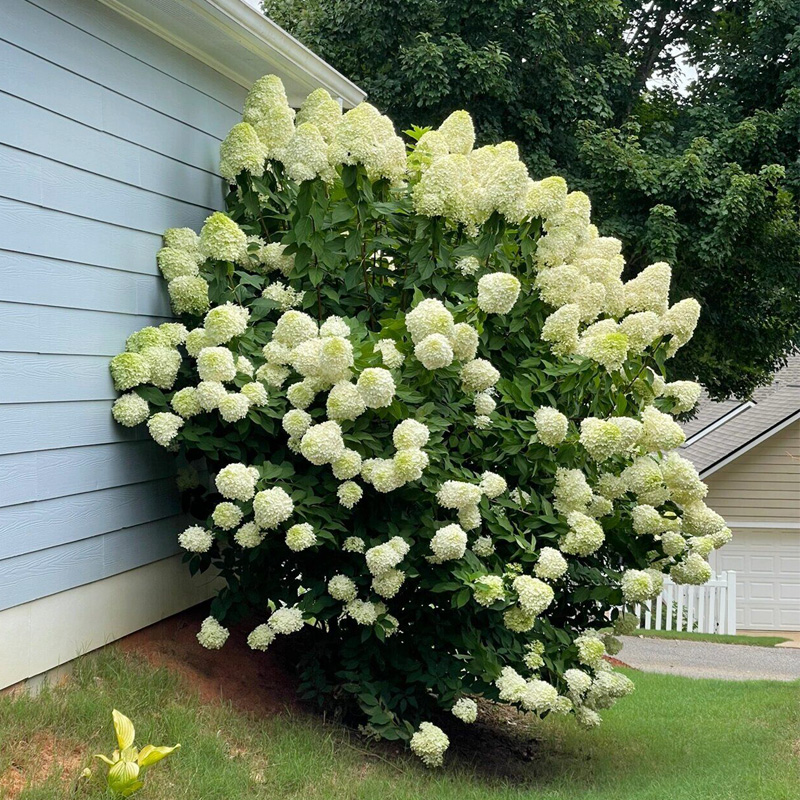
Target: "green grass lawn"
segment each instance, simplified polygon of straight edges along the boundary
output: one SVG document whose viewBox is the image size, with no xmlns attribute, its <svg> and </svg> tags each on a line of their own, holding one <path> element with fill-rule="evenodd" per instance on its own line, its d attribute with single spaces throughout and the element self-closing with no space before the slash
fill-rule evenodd
<svg viewBox="0 0 800 800">
<path fill-rule="evenodd" d="M 0 798 L 26 774 L 38 784 L 10 796 L 33 800 L 105 797 L 101 782 L 76 778 L 94 753 L 112 750 L 111 708 L 116 707 L 134 719 L 138 744 L 183 744 L 183 749 L 151 770 L 141 800 L 232 800 L 258 798 L 277 800 L 540 800 L 796 800 L 800 776 L 800 683 L 711 681 L 632 672 L 638 691 L 605 714 L 605 723 L 596 731 L 584 731 L 565 719 L 528 723 L 520 717 L 455 736 L 444 770 L 430 771 L 396 746 L 371 745 L 342 729 L 306 713 L 255 720 L 225 704 L 200 705 L 175 675 L 109 649 L 81 660 L 67 686 L 47 690 L 37 698 L 0 696 Z M 58 763 L 67 764 L 66 774 L 59 775 Z"/>
<path fill-rule="evenodd" d="M 634 635 L 657 638 L 677 639 L 695 641 L 704 641 L 722 644 L 739 644 L 749 646 L 773 647 L 790 639 L 778 636 L 755 636 L 714 634 L 680 631 L 652 630 L 638 629 Z"/>
</svg>

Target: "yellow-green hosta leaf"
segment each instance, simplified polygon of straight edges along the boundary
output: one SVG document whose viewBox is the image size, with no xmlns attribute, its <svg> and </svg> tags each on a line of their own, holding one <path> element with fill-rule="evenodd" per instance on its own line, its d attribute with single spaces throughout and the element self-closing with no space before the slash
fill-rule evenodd
<svg viewBox="0 0 800 800">
<path fill-rule="evenodd" d="M 139 749 L 134 746 L 129 746 L 123 750 L 119 757 L 123 760 L 138 762 Z"/>
<path fill-rule="evenodd" d="M 102 754 L 95 754 L 94 757 L 100 759 L 109 765 L 112 766 L 114 765 L 115 761 L 113 761 L 106 756 Z"/>
<path fill-rule="evenodd" d="M 139 753 L 138 760 L 139 766 L 143 768 L 151 766 L 167 756 L 174 751 L 180 748 L 181 744 L 177 744 L 173 747 L 162 746 L 158 747 L 150 745 L 145 746 Z"/>
<path fill-rule="evenodd" d="M 130 789 L 137 780 L 140 770 L 139 766 L 136 762 L 120 760 L 112 766 L 109 771 L 107 780 L 109 788 L 113 791 L 121 794 L 126 790 Z"/>
<path fill-rule="evenodd" d="M 144 781 L 137 781 L 121 792 L 122 797 L 129 797 L 140 789 L 144 786 Z"/>
<path fill-rule="evenodd" d="M 135 734 L 134 726 L 129 718 L 114 709 L 112 712 L 113 721 L 118 743 L 120 750 L 124 750 L 133 745 Z"/>
</svg>

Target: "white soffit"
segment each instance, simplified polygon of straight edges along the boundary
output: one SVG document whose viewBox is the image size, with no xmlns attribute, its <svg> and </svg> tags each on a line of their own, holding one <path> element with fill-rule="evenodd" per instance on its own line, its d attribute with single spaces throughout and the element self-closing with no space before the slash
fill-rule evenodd
<svg viewBox="0 0 800 800">
<path fill-rule="evenodd" d="M 356 105 L 366 97 L 366 93 L 255 8 L 243 0 L 100 0 L 105 4 L 178 47 L 246 88 L 262 75 L 275 73 L 283 80 L 290 104 L 297 107 L 314 88 L 324 87 L 347 108 Z"/>
</svg>

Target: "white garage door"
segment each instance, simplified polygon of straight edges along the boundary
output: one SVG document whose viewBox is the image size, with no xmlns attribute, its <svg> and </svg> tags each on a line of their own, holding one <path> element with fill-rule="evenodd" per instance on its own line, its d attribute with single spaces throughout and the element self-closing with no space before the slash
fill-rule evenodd
<svg viewBox="0 0 800 800">
<path fill-rule="evenodd" d="M 734 529 L 734 537 L 731 543 L 716 553 L 715 571 L 734 570 L 737 574 L 737 628 L 745 630 L 800 630 L 800 530 L 741 529 Z"/>
</svg>

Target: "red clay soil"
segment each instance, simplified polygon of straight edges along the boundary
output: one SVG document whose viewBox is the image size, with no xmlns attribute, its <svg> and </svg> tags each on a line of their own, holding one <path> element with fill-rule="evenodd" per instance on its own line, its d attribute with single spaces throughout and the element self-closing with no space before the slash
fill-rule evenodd
<svg viewBox="0 0 800 800">
<path fill-rule="evenodd" d="M 231 634 L 222 651 L 212 651 L 201 647 L 196 638 L 201 622 L 208 614 L 207 605 L 202 605 L 178 614 L 119 640 L 116 644 L 122 651 L 139 654 L 155 666 L 167 668 L 183 676 L 204 702 L 229 702 L 240 711 L 258 715 L 279 713 L 289 708 L 297 708 L 295 677 L 271 653 L 257 652 L 247 647 L 246 638 L 253 625 L 231 626 Z"/>
<path fill-rule="evenodd" d="M 604 659 L 614 667 L 622 667 L 630 669 L 637 669 L 632 667 L 623 661 L 613 657 L 609 656 L 604 656 Z"/>
<path fill-rule="evenodd" d="M 5 753 L 10 762 L 6 769 L 0 774 L 0 797 L 4 800 L 16 800 L 26 787 L 34 787 L 41 784 L 55 771 L 59 772 L 65 797 L 69 796 L 69 783 L 87 762 L 88 755 L 82 745 L 59 739 L 44 730 L 36 734 L 29 740 L 7 743 L 9 749 Z"/>
<path fill-rule="evenodd" d="M 183 676 L 204 702 L 227 701 L 241 711 L 258 715 L 279 713 L 287 709 L 295 710 L 301 708 L 296 696 L 297 681 L 295 677 L 280 661 L 272 651 L 266 653 L 254 651 L 247 646 L 246 638 L 253 625 L 231 626 L 231 634 L 222 651 L 211 651 L 200 646 L 196 638 L 201 622 L 208 614 L 207 604 L 203 604 L 143 629 L 118 641 L 117 645 L 122 651 L 139 654 L 155 666 L 167 668 Z M 606 655 L 606 660 L 615 667 L 630 667 L 625 662 Z"/>
</svg>

